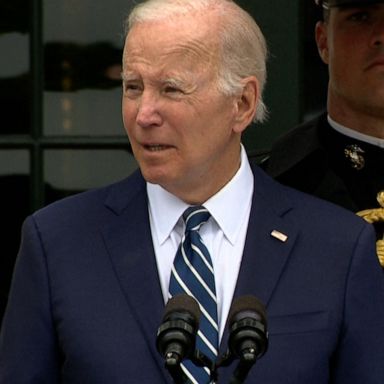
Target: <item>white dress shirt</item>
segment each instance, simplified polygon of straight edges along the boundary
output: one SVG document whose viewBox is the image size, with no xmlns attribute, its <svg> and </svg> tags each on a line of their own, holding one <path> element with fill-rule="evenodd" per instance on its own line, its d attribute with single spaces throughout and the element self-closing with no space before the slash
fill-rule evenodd
<svg viewBox="0 0 384 384">
<path fill-rule="evenodd" d="M 238 171 L 228 184 L 203 204 L 211 214 L 211 218 L 202 226 L 200 233 L 205 244 L 210 253 L 214 267 L 216 292 L 218 308 L 219 336 L 221 340 L 230 307 L 242 258 L 249 218 L 253 191 L 253 175 L 244 148 L 241 146 L 241 165 Z M 168 192 L 158 185 L 147 183 L 147 189 L 149 201 L 149 212 L 153 243 L 162 291 L 165 304 L 169 298 L 168 291 L 172 265 L 183 234 L 185 225 L 182 218 L 182 214 L 189 205 Z"/>
</svg>

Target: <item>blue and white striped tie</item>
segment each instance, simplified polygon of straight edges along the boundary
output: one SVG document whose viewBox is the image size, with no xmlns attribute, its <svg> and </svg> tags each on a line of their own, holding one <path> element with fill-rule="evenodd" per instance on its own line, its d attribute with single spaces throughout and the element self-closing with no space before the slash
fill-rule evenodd
<svg viewBox="0 0 384 384">
<path fill-rule="evenodd" d="M 200 236 L 198 231 L 203 224 L 209 219 L 210 215 L 206 208 L 199 206 L 189 207 L 184 213 L 183 216 L 186 226 L 185 233 L 175 257 L 171 274 L 169 292 L 171 297 L 177 294 L 185 293 L 195 298 L 199 304 L 202 313 L 198 332 L 196 340 L 196 348 L 203 353 L 213 361 L 216 360 L 218 353 L 218 332 L 217 305 L 215 284 L 213 267 L 210 255 Z M 189 360 L 185 360 L 182 364 L 182 369 L 193 384 L 206 384 L 210 382 L 210 374 L 209 369 L 198 367 Z"/>
</svg>

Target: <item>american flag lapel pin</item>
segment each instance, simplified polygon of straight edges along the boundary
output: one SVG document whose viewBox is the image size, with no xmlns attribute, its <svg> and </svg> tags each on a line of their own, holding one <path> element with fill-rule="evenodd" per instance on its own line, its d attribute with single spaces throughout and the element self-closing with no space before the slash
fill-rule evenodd
<svg viewBox="0 0 384 384">
<path fill-rule="evenodd" d="M 288 238 L 288 236 L 281 232 L 276 230 L 274 230 L 271 232 L 271 236 L 283 242 L 286 242 Z"/>
</svg>

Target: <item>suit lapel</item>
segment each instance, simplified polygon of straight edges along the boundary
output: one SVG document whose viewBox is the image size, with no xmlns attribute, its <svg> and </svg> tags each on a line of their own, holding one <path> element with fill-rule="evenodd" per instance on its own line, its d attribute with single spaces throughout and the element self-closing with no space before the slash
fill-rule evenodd
<svg viewBox="0 0 384 384">
<path fill-rule="evenodd" d="M 298 230 L 290 223 L 286 223 L 283 216 L 287 212 L 291 210 L 291 206 L 283 194 L 281 188 L 276 188 L 277 184 L 258 169 L 254 169 L 255 181 L 251 212 L 241 266 L 235 291 L 234 298 L 245 295 L 254 295 L 267 307 L 290 255 L 297 237 Z M 228 339 L 228 324 L 221 343 L 221 353 L 224 353 Z M 287 236 L 286 240 L 277 238 L 279 233 Z"/>
<path fill-rule="evenodd" d="M 235 296 L 250 294 L 255 294 L 266 306 L 269 301 L 285 265 L 288 259 L 296 238 L 297 234 L 296 228 L 287 225 L 282 218 L 277 215 L 275 211 L 268 206 L 268 202 L 263 199 L 254 199 L 241 266 L 237 286 L 235 292 Z M 286 241 L 281 237 L 286 235 Z"/>
<path fill-rule="evenodd" d="M 156 349 L 156 334 L 163 315 L 164 305 L 152 242 L 148 211 L 145 183 L 141 177 L 136 177 L 138 183 L 132 182 L 109 195 L 106 205 L 116 213 L 114 220 L 105 227 L 103 233 L 105 241 L 114 269 L 131 312 L 142 329 L 144 340 L 148 345 L 161 371 L 165 373 L 162 360 Z"/>
</svg>

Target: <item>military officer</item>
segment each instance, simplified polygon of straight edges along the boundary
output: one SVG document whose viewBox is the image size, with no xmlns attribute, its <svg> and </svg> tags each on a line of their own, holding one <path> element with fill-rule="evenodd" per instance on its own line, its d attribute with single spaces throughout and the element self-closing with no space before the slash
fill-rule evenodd
<svg viewBox="0 0 384 384">
<path fill-rule="evenodd" d="M 357 213 L 375 226 L 377 233 L 377 248 L 381 264 L 384 266 L 384 131 L 384 0 L 315 0 L 316 4 L 323 8 L 323 19 L 316 24 L 315 36 L 319 54 L 324 63 L 328 65 L 329 78 L 327 102 L 327 112 L 315 119 L 293 129 L 276 141 L 264 166 L 270 174 L 283 183 L 333 202 Z"/>
</svg>

